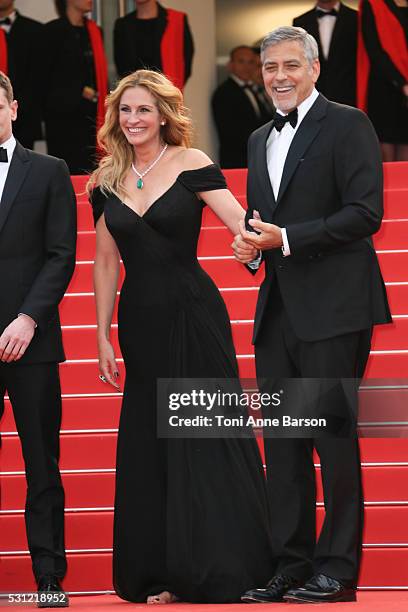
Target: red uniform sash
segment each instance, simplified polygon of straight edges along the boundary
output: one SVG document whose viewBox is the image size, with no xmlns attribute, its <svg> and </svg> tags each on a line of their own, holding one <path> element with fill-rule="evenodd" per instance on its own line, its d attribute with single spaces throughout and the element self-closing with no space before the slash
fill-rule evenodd
<svg viewBox="0 0 408 612">
<path fill-rule="evenodd" d="M 0 27 L 0 70 L 7 75 L 8 73 L 8 51 L 6 34 L 4 30 Z"/>
<path fill-rule="evenodd" d="M 167 25 L 161 41 L 161 56 L 163 72 L 178 88 L 182 90 L 184 86 L 185 65 L 184 52 L 184 25 L 185 13 L 171 9 L 166 9 L 167 15 Z"/>
<path fill-rule="evenodd" d="M 383 50 L 387 53 L 398 70 L 408 83 L 408 49 L 404 31 L 402 26 L 398 19 L 392 12 L 385 2 L 376 0 L 367 0 L 371 7 L 375 19 L 379 40 Z M 362 34 L 362 6 L 363 0 L 360 0 L 359 13 L 358 51 L 357 62 L 357 104 L 360 109 L 366 111 L 367 109 L 367 98 L 368 82 L 370 70 L 370 60 L 366 51 Z"/>
<path fill-rule="evenodd" d="M 105 101 L 108 85 L 108 72 L 107 63 L 101 31 L 95 22 L 91 20 L 86 20 L 86 25 L 90 40 L 93 53 L 95 67 L 96 85 L 98 93 L 97 112 L 97 130 L 103 125 L 105 116 Z"/>
</svg>

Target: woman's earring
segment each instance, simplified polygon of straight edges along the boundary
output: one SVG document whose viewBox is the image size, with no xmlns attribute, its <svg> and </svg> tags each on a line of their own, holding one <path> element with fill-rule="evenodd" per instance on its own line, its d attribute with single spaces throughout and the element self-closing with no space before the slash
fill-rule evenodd
<svg viewBox="0 0 408 612">
<path fill-rule="evenodd" d="M 165 121 L 162 121 L 161 124 L 163 127 L 165 125 Z"/>
</svg>

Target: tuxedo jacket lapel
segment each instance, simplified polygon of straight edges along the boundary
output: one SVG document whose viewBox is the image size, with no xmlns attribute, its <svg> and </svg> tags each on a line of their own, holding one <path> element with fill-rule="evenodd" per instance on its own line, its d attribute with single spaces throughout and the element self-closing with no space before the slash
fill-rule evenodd
<svg viewBox="0 0 408 612">
<path fill-rule="evenodd" d="M 276 207 L 276 202 L 272 186 L 270 180 L 267 163 L 266 147 L 268 138 L 273 127 L 273 120 L 270 123 L 264 126 L 264 131 L 257 144 L 258 149 L 255 156 L 256 162 L 256 170 L 258 175 L 259 183 L 262 189 L 264 196 L 264 203 L 265 201 L 264 211 L 267 212 L 269 217 Z M 264 216 L 260 215 L 263 219 Z"/>
<path fill-rule="evenodd" d="M 17 195 L 25 179 L 31 165 L 31 163 L 27 151 L 17 142 L 10 165 L 1 200 L 0 207 L 0 233 L 3 228 L 10 210 Z"/>
<path fill-rule="evenodd" d="M 298 166 L 307 150 L 318 134 L 321 128 L 321 119 L 325 116 L 327 107 L 327 100 L 320 94 L 314 104 L 304 118 L 294 137 L 288 152 L 284 166 L 280 187 L 277 199 L 277 205 L 279 204 Z"/>
</svg>

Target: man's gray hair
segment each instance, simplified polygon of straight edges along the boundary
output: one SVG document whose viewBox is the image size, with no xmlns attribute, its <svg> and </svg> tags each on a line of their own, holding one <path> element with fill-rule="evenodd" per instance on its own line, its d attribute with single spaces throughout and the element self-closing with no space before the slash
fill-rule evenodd
<svg viewBox="0 0 408 612">
<path fill-rule="evenodd" d="M 269 47 L 283 42 L 292 41 L 298 42 L 303 48 L 306 59 L 311 66 L 313 61 L 319 58 L 319 54 L 317 42 L 313 36 L 306 32 L 303 28 L 290 26 L 282 26 L 267 34 L 263 40 L 261 46 L 261 61 L 264 61 L 265 50 Z"/>
</svg>

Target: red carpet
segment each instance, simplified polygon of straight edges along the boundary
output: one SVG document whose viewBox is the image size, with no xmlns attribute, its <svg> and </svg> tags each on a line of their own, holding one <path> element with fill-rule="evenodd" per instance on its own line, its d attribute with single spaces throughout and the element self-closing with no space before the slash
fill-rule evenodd
<svg viewBox="0 0 408 612">
<path fill-rule="evenodd" d="M 358 592 L 358 601 L 351 603 L 338 603 L 335 607 L 336 612 L 383 612 L 406 612 L 408 608 L 408 592 L 379 591 L 373 592 L 363 592 Z M 79 612 L 85 612 L 89 610 L 94 610 L 110 612 L 122 612 L 126 610 L 149 610 L 153 608 L 144 604 L 134 604 L 121 600 L 114 595 L 77 596 L 73 595 L 70 599 L 70 607 Z M 172 612 L 207 612 L 212 609 L 221 612 L 260 612 L 259 604 L 232 604 L 228 605 L 173 603 L 168 609 Z M 320 604 L 319 606 L 304 604 L 300 609 L 306 611 L 317 610 L 321 612 L 333 612 L 333 604 Z M 298 608 L 285 603 L 273 604 L 273 611 L 280 612 Z M 24 609 L 38 609 L 33 606 L 24 606 Z"/>
<path fill-rule="evenodd" d="M 77 269 L 60 309 L 68 361 L 61 368 L 64 409 L 61 440 L 61 466 L 66 492 L 66 538 L 69 566 L 65 589 L 75 592 L 111 591 L 112 516 L 116 436 L 121 397 L 98 380 L 95 332 L 95 315 L 91 274 L 95 240 L 90 207 L 83 195 L 78 195 L 79 224 Z M 389 425 L 387 431 L 398 432 L 398 438 L 363 438 L 361 442 L 366 509 L 363 558 L 360 585 L 366 588 L 408 588 L 408 424 L 404 427 Z M 408 378 L 408 163 L 385 164 L 385 222 L 374 240 L 387 286 L 394 324 L 376 328 L 367 374 L 368 379 Z M 254 376 L 254 361 L 251 340 L 252 323 L 260 278 L 255 279 L 232 259 L 230 249 L 231 237 L 220 221 L 206 208 L 198 252 L 203 266 L 213 277 L 220 288 L 230 314 L 241 375 Z M 25 482 L 20 447 L 10 407 L 6 401 L 6 411 L 1 423 L 3 438 L 0 479 L 2 494 L 0 514 L 0 591 L 27 590 L 33 588 L 23 517 Z M 379 381 L 372 381 L 373 388 L 361 393 L 362 414 L 370 401 L 372 420 L 387 408 L 389 422 L 406 420 L 408 386 L 402 389 L 378 388 Z M 358 606 L 362 611 L 408 612 L 408 594 L 404 591 L 360 592 Z M 112 596 L 73 597 L 71 606 L 79 608 L 111 608 L 129 605 Z M 244 203 L 246 171 L 226 171 L 227 179 L 233 192 Z M 319 464 L 316 456 L 318 483 L 318 527 L 323 519 L 323 508 Z M 173 603 L 171 609 L 176 612 L 209 607 Z M 84 193 L 84 177 L 73 177 L 76 193 Z M 356 610 L 356 604 L 338 604 L 336 610 Z M 287 609 L 287 604 L 274 604 L 274 610 Z M 365 436 L 370 436 L 370 422 L 362 430 Z M 388 388 L 392 381 L 383 380 L 382 385 Z M 125 373 L 121 364 L 121 381 Z M 235 606 L 216 606 L 231 609 Z"/>
</svg>

